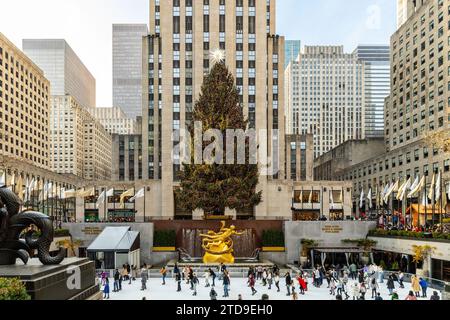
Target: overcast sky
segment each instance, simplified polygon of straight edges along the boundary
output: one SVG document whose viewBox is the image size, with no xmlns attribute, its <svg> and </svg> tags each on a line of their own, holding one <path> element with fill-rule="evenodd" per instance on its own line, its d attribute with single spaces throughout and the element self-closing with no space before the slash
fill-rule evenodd
<svg viewBox="0 0 450 320">
<path fill-rule="evenodd" d="M 23 38 L 65 38 L 97 80 L 97 107 L 110 107 L 112 102 L 112 23 L 148 23 L 148 0 L 1 0 L 0 31 L 20 48 Z M 389 44 L 390 35 L 395 31 L 396 21 L 396 0 L 277 0 L 277 33 L 289 39 L 300 39 L 303 45 L 330 44 L 344 44 L 346 51 L 351 51 L 359 44 Z"/>
</svg>

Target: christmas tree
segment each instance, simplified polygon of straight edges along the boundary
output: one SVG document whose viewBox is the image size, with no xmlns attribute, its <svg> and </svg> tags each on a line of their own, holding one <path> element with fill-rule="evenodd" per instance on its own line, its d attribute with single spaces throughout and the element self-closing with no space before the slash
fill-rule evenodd
<svg viewBox="0 0 450 320">
<path fill-rule="evenodd" d="M 228 150 L 235 161 L 231 164 L 227 159 L 226 140 L 227 130 L 246 130 L 248 124 L 244 117 L 242 107 L 239 100 L 239 92 L 235 84 L 234 79 L 223 61 L 220 52 L 215 52 L 212 58 L 214 64 L 210 72 L 205 78 L 199 98 L 194 107 L 192 123 L 198 122 L 202 123 L 202 134 L 211 129 L 220 131 L 222 141 L 218 142 L 223 148 L 223 152 L 214 151 L 213 157 L 220 157 L 222 161 L 211 163 L 203 160 L 202 164 L 197 164 L 194 160 L 194 152 L 191 152 L 191 163 L 183 165 L 183 170 L 180 174 L 181 182 L 181 187 L 177 195 L 180 205 L 185 209 L 191 211 L 202 209 L 206 215 L 223 215 L 226 208 L 238 211 L 252 209 L 261 202 L 261 192 L 256 192 L 258 181 L 258 166 L 249 160 L 249 138 L 245 139 L 245 161 L 237 162 L 237 148 L 234 140 L 234 149 Z M 191 137 L 194 137 L 194 124 L 189 129 Z M 203 143 L 202 150 L 206 148 L 208 143 Z M 192 151 L 196 147 L 192 146 Z"/>
</svg>

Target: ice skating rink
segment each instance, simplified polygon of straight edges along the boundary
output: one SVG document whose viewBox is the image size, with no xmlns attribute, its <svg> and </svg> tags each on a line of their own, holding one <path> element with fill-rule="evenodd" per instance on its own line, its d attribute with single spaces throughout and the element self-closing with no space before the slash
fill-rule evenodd
<svg viewBox="0 0 450 320">
<path fill-rule="evenodd" d="M 166 279 L 166 285 L 162 286 L 162 280 L 157 278 L 151 278 L 147 283 L 147 291 L 141 291 L 141 283 L 140 279 L 134 280 L 130 286 L 127 281 L 122 283 L 122 291 L 117 293 L 113 292 L 113 279 L 110 279 L 110 285 L 111 291 L 110 296 L 110 300 L 141 300 L 145 297 L 148 300 L 210 300 L 209 294 L 211 288 L 205 288 L 205 279 L 199 279 L 200 283 L 197 288 L 197 296 L 193 296 L 193 292 L 190 287 L 186 282 L 182 282 L 182 292 L 176 292 L 177 286 L 175 280 L 170 278 Z M 232 301 L 238 299 L 238 295 L 241 294 L 244 300 L 260 300 L 263 294 L 268 294 L 270 300 L 292 300 L 292 296 L 286 296 L 287 291 L 284 285 L 284 278 L 280 283 L 280 291 L 279 293 L 274 285 L 270 291 L 267 286 L 264 288 L 259 280 L 255 287 L 258 292 L 255 296 L 251 296 L 251 290 L 247 285 L 247 280 L 243 278 L 232 278 L 230 287 L 229 298 L 223 298 L 223 287 L 221 281 L 216 281 L 216 285 L 215 289 L 218 295 L 218 300 Z M 322 288 L 316 288 L 311 285 L 312 279 L 308 279 L 309 285 L 309 290 L 303 295 L 298 295 L 298 301 L 313 300 L 336 300 L 335 296 L 330 295 L 325 280 Z M 404 300 L 410 291 L 411 283 L 405 283 L 405 289 L 400 289 L 398 283 L 395 283 L 397 292 L 399 296 L 399 300 Z M 390 300 L 389 293 L 385 282 L 379 284 L 381 295 L 384 300 Z M 350 279 L 348 287 L 349 301 L 353 298 L 351 289 L 355 282 Z M 371 289 L 367 289 L 366 300 L 373 300 L 371 297 Z M 428 290 L 428 298 L 418 300 L 429 300 L 434 290 L 430 288 Z M 298 286 L 296 284 L 296 292 L 299 293 Z"/>
</svg>

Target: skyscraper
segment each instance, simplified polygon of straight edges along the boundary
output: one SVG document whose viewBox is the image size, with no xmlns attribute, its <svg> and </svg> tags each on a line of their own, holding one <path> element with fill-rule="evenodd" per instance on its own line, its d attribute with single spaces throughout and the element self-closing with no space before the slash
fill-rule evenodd
<svg viewBox="0 0 450 320">
<path fill-rule="evenodd" d="M 204 77 L 210 70 L 210 51 L 220 49 L 224 51 L 226 64 L 235 77 L 237 86 L 240 91 L 244 114 L 249 120 L 249 126 L 257 130 L 267 130 L 268 141 L 261 142 L 261 149 L 267 144 L 267 150 L 271 150 L 273 144 L 277 154 L 274 161 L 284 158 L 284 105 L 283 96 L 284 38 L 275 34 L 275 0 L 262 1 L 250 0 L 229 1 L 221 0 L 175 0 L 162 5 L 160 0 L 150 0 L 150 34 L 145 41 L 144 74 L 149 75 L 143 87 L 149 92 L 143 92 L 143 147 L 144 179 L 161 179 L 161 192 L 162 214 L 170 216 L 175 212 L 182 214 L 176 207 L 174 193 L 177 183 L 180 164 L 177 154 L 172 155 L 173 147 L 179 143 L 172 138 L 191 120 L 193 107 L 200 92 Z M 265 216 L 269 207 L 265 201 L 256 210 L 255 215 Z M 264 192 L 267 181 L 260 178 L 260 188 Z M 279 160 L 280 172 L 284 172 L 283 162 Z M 270 139 L 274 134 L 279 139 Z"/>
<path fill-rule="evenodd" d="M 355 139 L 361 139 L 365 137 L 364 86 L 364 63 L 357 59 L 356 55 L 344 53 L 343 46 L 306 46 L 296 62 L 291 62 L 285 72 L 286 85 L 285 94 L 287 101 L 287 134 L 314 134 L 314 153 L 316 158 L 329 151 L 338 145 L 348 140 Z"/>
<path fill-rule="evenodd" d="M 397 0 L 397 29 L 399 29 L 415 12 L 419 10 L 419 8 L 427 1 L 425 0 Z"/>
<path fill-rule="evenodd" d="M 44 71 L 45 75 L 49 80 L 51 84 L 51 96 L 62 96 L 69 94 L 75 98 L 81 106 L 87 108 L 96 106 L 96 80 L 77 55 L 65 40 L 61 39 L 24 39 L 22 44 L 24 53 Z"/>
<path fill-rule="evenodd" d="M 50 84 L 43 71 L 30 59 L 2 34 L 0 32 L 0 154 L 18 159 L 41 168 L 49 169 L 49 140 Z"/>
<path fill-rule="evenodd" d="M 58 39 L 36 39 L 34 40 L 23 40 L 23 47 L 33 61 L 43 70 L 45 75 L 49 78 L 51 94 L 49 143 L 50 141 L 50 164 L 52 171 L 59 173 L 69 173 L 89 180 L 102 179 L 109 179 L 111 175 L 111 136 L 104 128 L 87 110 L 91 107 L 95 108 L 96 90 L 95 79 L 66 41 Z"/>
<path fill-rule="evenodd" d="M 384 137 L 384 106 L 385 100 L 390 92 L 390 47 L 387 45 L 361 45 L 356 48 L 354 53 L 359 60 L 363 61 L 365 65 L 364 72 L 365 82 L 364 80 L 365 100 L 365 134 L 367 138 Z"/>
<path fill-rule="evenodd" d="M 300 53 L 301 49 L 301 41 L 299 40 L 286 40 L 285 43 L 285 68 L 287 67 L 290 62 L 295 61 Z"/>
<path fill-rule="evenodd" d="M 147 25 L 143 24 L 113 24 L 113 105 L 122 109 L 128 117 L 134 119 L 142 114 L 142 45 L 143 37 L 148 35 L 148 30 Z"/>
</svg>

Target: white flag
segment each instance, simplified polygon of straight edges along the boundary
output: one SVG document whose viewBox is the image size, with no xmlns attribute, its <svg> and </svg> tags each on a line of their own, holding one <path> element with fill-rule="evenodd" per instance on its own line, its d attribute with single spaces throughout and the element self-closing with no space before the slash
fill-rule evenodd
<svg viewBox="0 0 450 320">
<path fill-rule="evenodd" d="M 0 187 L 6 186 L 6 174 L 4 171 L 3 173 L 0 177 Z"/>
<path fill-rule="evenodd" d="M 360 208 L 363 208 L 363 204 L 365 195 L 364 190 L 361 190 L 360 203 Z"/>
<path fill-rule="evenodd" d="M 372 209 L 372 189 L 370 188 L 368 193 L 367 198 L 369 201 L 369 208 Z"/>
<path fill-rule="evenodd" d="M 428 201 L 427 196 L 425 192 L 423 192 L 422 202 L 421 200 L 421 202 L 422 206 L 426 206 L 428 205 Z"/>
<path fill-rule="evenodd" d="M 447 191 L 446 192 L 448 197 L 450 198 L 450 183 L 448 183 L 447 186 Z"/>
<path fill-rule="evenodd" d="M 99 197 L 96 204 L 96 208 L 99 209 L 100 205 L 102 205 L 105 201 L 106 197 L 106 193 L 104 190 Z"/>
<path fill-rule="evenodd" d="M 110 197 L 114 196 L 114 189 L 111 189 L 107 191 L 106 196 L 106 197 Z"/>
<path fill-rule="evenodd" d="M 420 181 L 414 188 L 412 187 L 411 186 L 411 190 L 407 197 L 410 198 L 411 198 L 417 193 L 421 191 L 425 186 L 425 176 L 423 176 Z"/>
<path fill-rule="evenodd" d="M 409 189 L 409 191 L 411 191 L 415 189 L 416 189 L 419 184 L 420 178 L 419 180 L 419 176 L 417 176 L 415 180 Z M 408 195 L 409 197 L 409 194 Z"/>
<path fill-rule="evenodd" d="M 333 190 L 331 190 L 330 199 L 331 205 L 331 209 L 334 209 L 334 203 Z"/>
<path fill-rule="evenodd" d="M 389 198 L 393 192 L 397 189 L 398 189 L 399 181 L 398 179 L 395 183 L 392 183 L 388 190 L 385 194 L 384 199 L 385 204 L 388 204 L 389 200 Z"/>
<path fill-rule="evenodd" d="M 409 190 L 411 186 L 411 178 L 409 178 L 405 184 L 402 187 L 397 195 L 397 200 L 399 200 L 404 201 L 407 190 Z"/>
<path fill-rule="evenodd" d="M 435 196 L 435 201 L 438 203 L 441 197 L 441 172 L 439 171 L 436 181 Z"/>
<path fill-rule="evenodd" d="M 138 192 L 137 192 L 135 196 L 129 199 L 129 202 L 133 202 L 137 199 L 142 198 L 145 196 L 145 188 L 140 189 Z"/>
<path fill-rule="evenodd" d="M 436 175 L 434 172 L 432 179 L 431 185 L 429 190 L 428 197 L 431 202 L 431 204 L 434 204 L 435 202 L 435 191 L 436 179 Z"/>
</svg>

